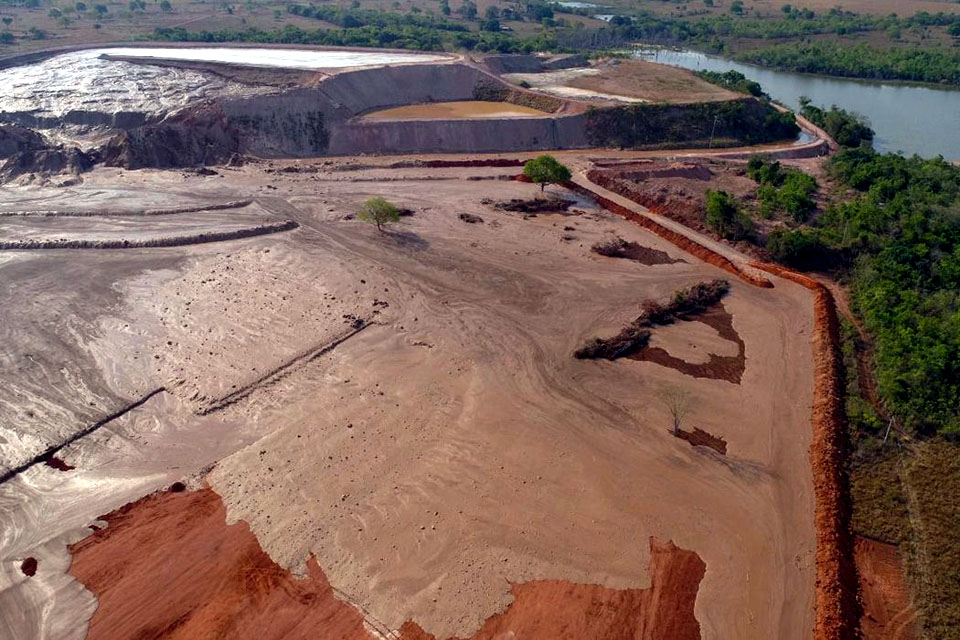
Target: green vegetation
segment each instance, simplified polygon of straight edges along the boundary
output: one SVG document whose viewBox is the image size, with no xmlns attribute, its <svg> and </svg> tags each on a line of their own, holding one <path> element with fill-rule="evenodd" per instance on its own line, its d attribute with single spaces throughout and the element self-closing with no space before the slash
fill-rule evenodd
<svg viewBox="0 0 960 640">
<path fill-rule="evenodd" d="M 869 146 L 875 136 L 874 132 L 862 117 L 832 105 L 829 111 L 813 105 L 808 98 L 800 96 L 801 114 L 809 120 L 826 131 L 839 145 L 847 147 Z"/>
<path fill-rule="evenodd" d="M 780 69 L 840 76 L 960 84 L 960 52 L 945 46 L 917 45 L 908 47 L 896 46 L 904 33 L 913 34 L 921 41 L 929 29 L 941 29 L 946 34 L 960 33 L 960 14 L 918 12 L 910 17 L 861 15 L 835 8 L 821 13 L 787 6 L 780 15 L 769 17 L 748 17 L 744 15 L 716 14 L 693 17 L 670 17 L 640 11 L 628 16 L 616 16 L 606 29 L 557 33 L 558 43 L 571 47 L 614 47 L 636 42 L 645 42 L 689 46 L 707 51 L 733 53 L 738 60 Z M 888 48 L 878 48 L 862 43 L 809 42 L 812 36 L 853 36 L 881 31 L 891 43 Z M 736 50 L 741 40 L 777 40 L 778 44 L 758 49 Z"/>
<path fill-rule="evenodd" d="M 822 241 L 844 254 L 852 269 L 852 299 L 874 341 L 878 388 L 891 410 L 907 429 L 920 433 L 942 433 L 960 435 L 960 169 L 940 158 L 925 160 L 918 157 L 906 158 L 893 154 L 881 155 L 866 148 L 843 150 L 828 163 L 831 176 L 860 193 L 852 200 L 830 206 L 818 222 Z"/>
<path fill-rule="evenodd" d="M 751 95 L 755 97 L 767 97 L 763 91 L 760 84 L 754 81 L 747 79 L 742 73 L 732 70 L 727 72 L 699 71 L 695 74 L 702 79 L 727 89 Z"/>
<path fill-rule="evenodd" d="M 765 218 L 772 218 L 776 214 L 787 213 L 794 222 L 805 222 L 816 206 L 812 196 L 816 193 L 817 187 L 816 180 L 807 174 L 795 169 L 784 169 L 778 161 L 766 161 L 761 157 L 755 156 L 748 161 L 747 175 L 760 184 L 757 194 L 760 214 Z"/>
<path fill-rule="evenodd" d="M 848 45 L 833 43 L 794 43 L 773 45 L 769 47 L 741 52 L 735 56 L 737 60 L 789 71 L 881 80 L 903 80 L 934 83 L 960 84 L 960 51 L 934 47 L 921 47 L 878 49 L 863 43 Z"/>
<path fill-rule="evenodd" d="M 306 30 L 290 25 L 274 30 L 268 30 L 252 27 L 239 31 L 230 30 L 190 32 L 182 28 L 157 28 L 148 38 L 152 40 L 219 43 L 224 42 L 246 42 L 368 47 L 382 47 L 431 51 L 462 49 L 487 52 L 513 53 L 557 49 L 557 43 L 552 33 L 542 33 L 528 38 L 498 33 L 468 31 L 410 24 L 398 24 L 379 26 L 371 25 L 338 29 L 322 29 Z"/>
<path fill-rule="evenodd" d="M 367 222 L 375 225 L 379 231 L 383 231 L 383 226 L 392 223 L 398 222 L 400 218 L 400 212 L 397 207 L 382 197 L 374 197 L 365 201 L 363 205 L 356 215 L 356 219 Z"/>
<path fill-rule="evenodd" d="M 587 113 L 587 134 L 590 144 L 597 146 L 611 146 L 625 148 L 661 147 L 683 145 L 697 145 L 718 147 L 742 144 L 757 144 L 796 137 L 799 130 L 792 112 L 781 113 L 768 104 L 752 98 L 684 105 L 634 104 L 599 109 L 590 108 Z"/>
<path fill-rule="evenodd" d="M 523 175 L 541 186 L 541 191 L 544 191 L 546 185 L 560 183 L 570 180 L 571 176 L 570 170 L 550 155 L 542 155 L 527 162 L 526 162 L 523 168 Z"/>
<path fill-rule="evenodd" d="M 294 15 L 322 20 L 331 23 L 345 29 L 372 26 L 381 27 L 415 27 L 448 31 L 467 31 L 466 25 L 445 19 L 416 13 L 385 12 L 343 8 L 336 5 L 321 5 L 317 6 L 289 5 L 288 12 Z"/>
<path fill-rule="evenodd" d="M 745 239 L 753 233 L 753 224 L 749 215 L 742 210 L 735 197 L 724 191 L 707 191 L 706 198 L 706 225 L 725 239 L 738 240 Z"/>
<path fill-rule="evenodd" d="M 795 229 L 791 230 L 780 228 L 769 233 L 765 247 L 774 260 L 799 269 L 810 269 L 822 267 L 831 264 L 830 254 L 822 242 L 818 233 L 801 229 Z"/>
</svg>

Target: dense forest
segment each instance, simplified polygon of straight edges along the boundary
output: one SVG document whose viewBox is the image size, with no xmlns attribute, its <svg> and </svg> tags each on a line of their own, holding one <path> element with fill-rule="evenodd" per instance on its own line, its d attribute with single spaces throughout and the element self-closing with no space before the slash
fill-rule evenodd
<svg viewBox="0 0 960 640">
<path fill-rule="evenodd" d="M 741 61 L 790 71 L 882 80 L 904 80 L 934 83 L 960 84 L 960 50 L 925 48 L 912 48 L 878 49 L 862 43 L 850 46 L 833 43 L 811 43 L 807 44 L 785 44 L 741 52 L 734 57 Z"/>
<path fill-rule="evenodd" d="M 930 159 L 878 153 L 867 147 L 842 149 L 826 165 L 831 177 L 852 192 L 853 198 L 830 205 L 811 228 L 777 233 L 768 248 L 781 260 L 800 266 L 813 266 L 830 262 L 844 266 L 849 278 L 853 303 L 874 341 L 877 385 L 891 412 L 910 433 L 960 436 L 960 168 L 940 158 Z"/>
</svg>

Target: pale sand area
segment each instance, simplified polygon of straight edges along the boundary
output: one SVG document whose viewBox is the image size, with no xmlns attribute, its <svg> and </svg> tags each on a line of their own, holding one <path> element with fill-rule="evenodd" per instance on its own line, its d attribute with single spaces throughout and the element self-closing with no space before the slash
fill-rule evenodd
<svg viewBox="0 0 960 640">
<path fill-rule="evenodd" d="M 36 406 L 85 425 L 87 402 L 52 394 L 66 356 L 68 378 L 109 404 L 164 384 L 171 392 L 150 401 L 139 416 L 69 447 L 61 456 L 79 469 L 65 474 L 43 466 L 0 488 L 0 498 L 15 522 L 0 540 L 0 612 L 19 611 L 21 629 L 40 618 L 48 631 L 28 637 L 69 637 L 56 632 L 91 612 L 90 595 L 62 575 L 62 540 L 76 539 L 96 516 L 217 461 L 209 479 L 233 518 L 247 520 L 265 550 L 281 564 L 301 571 L 312 552 L 336 589 L 388 628 L 411 618 L 435 635 L 468 634 L 508 602 L 509 583 L 548 577 L 618 587 L 648 587 L 649 536 L 697 552 L 708 566 L 695 605 L 704 638 L 809 638 L 813 617 L 813 499 L 808 459 L 812 381 L 810 296 L 803 288 L 780 280 L 771 291 L 735 281 L 724 304 L 747 348 L 742 384 L 688 377 L 650 362 L 579 362 L 570 355 L 585 339 L 635 318 L 638 302 L 702 280 L 728 276 L 623 220 L 581 204 L 584 215 L 521 217 L 481 205 L 480 198 L 533 197 L 538 187 L 513 182 L 467 181 L 464 177 L 517 171 L 489 169 L 405 169 L 392 172 L 399 180 L 362 181 L 364 170 L 345 174 L 265 175 L 262 165 L 220 171 L 226 178 L 185 183 L 178 172 L 95 170 L 75 195 L 122 186 L 134 192 L 221 200 L 256 197 L 258 211 L 301 223 L 296 231 L 227 243 L 129 252 L 62 251 L 5 257 L 0 273 L 21 292 L 3 312 L 5 357 L 18 364 L 43 355 L 29 368 L 6 367 L 37 395 Z M 725 459 L 670 436 L 662 394 L 678 385 L 689 389 L 696 403 L 687 427 L 699 426 L 729 443 Z M 296 366 L 215 414 L 198 417 L 196 411 L 351 330 L 347 315 L 375 322 L 329 352 Z M 596 256 L 588 247 L 611 232 L 689 262 L 654 266 Z M 343 217 L 375 194 L 416 210 L 389 235 Z M 13 563 L 39 548 L 51 559 L 27 585 Z M 695 331 L 688 340 L 725 355 L 730 347 L 693 322 L 669 328 Z M 480 215 L 485 224 L 465 224 L 459 213 Z M 23 412 L 22 399 L 9 398 L 3 406 Z M 39 208 L 45 198 L 35 190 L 28 194 Z"/>
<path fill-rule="evenodd" d="M 548 117 L 548 113 L 524 106 L 503 102 L 479 101 L 456 101 L 409 105 L 371 112 L 362 117 L 369 120 L 463 119 L 513 117 Z"/>
</svg>

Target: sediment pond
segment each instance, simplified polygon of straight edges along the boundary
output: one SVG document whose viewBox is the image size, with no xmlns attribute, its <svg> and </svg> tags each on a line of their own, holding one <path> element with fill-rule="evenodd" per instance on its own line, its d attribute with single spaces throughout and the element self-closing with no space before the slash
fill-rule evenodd
<svg viewBox="0 0 960 640">
<path fill-rule="evenodd" d="M 454 102 L 443 102 L 409 105 L 376 111 L 365 115 L 364 118 L 372 120 L 421 120 L 425 119 L 434 120 L 513 117 L 519 118 L 530 117 L 545 117 L 550 114 L 529 107 L 502 102 L 480 101 L 458 101 Z"/>
</svg>

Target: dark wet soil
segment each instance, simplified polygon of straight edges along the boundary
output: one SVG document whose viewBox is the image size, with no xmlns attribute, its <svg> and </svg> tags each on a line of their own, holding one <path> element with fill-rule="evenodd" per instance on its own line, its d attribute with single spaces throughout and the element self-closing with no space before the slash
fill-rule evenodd
<svg viewBox="0 0 960 640">
<path fill-rule="evenodd" d="M 690 363 L 672 355 L 660 347 L 648 347 L 626 356 L 632 359 L 651 362 L 674 369 L 692 377 L 723 380 L 736 384 L 740 383 L 745 367 L 745 344 L 733 326 L 732 317 L 721 302 L 707 310 L 694 316 L 688 316 L 684 321 L 695 321 L 702 322 L 715 329 L 722 338 L 735 342 L 738 346 L 738 353 L 734 356 L 720 356 L 712 353 L 707 363 Z"/>
</svg>

